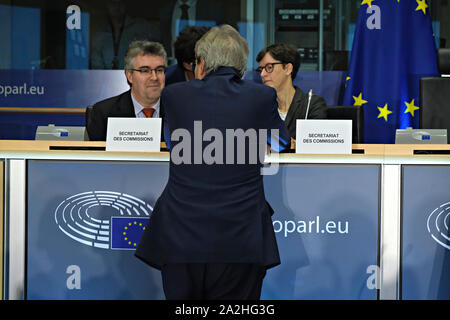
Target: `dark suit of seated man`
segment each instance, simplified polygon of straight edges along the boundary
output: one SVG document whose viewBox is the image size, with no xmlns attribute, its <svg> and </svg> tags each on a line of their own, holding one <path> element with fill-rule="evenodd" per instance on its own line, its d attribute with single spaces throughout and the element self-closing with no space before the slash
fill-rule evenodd
<svg viewBox="0 0 450 320">
<path fill-rule="evenodd" d="M 191 64 L 194 63 L 195 57 L 195 44 L 211 27 L 187 26 L 181 30 L 174 44 L 175 56 L 178 63 L 167 68 L 166 75 L 166 86 L 174 83 L 188 81 L 194 79 L 194 73 L 191 69 Z"/>
<path fill-rule="evenodd" d="M 167 299 L 259 299 L 266 270 L 279 264 L 280 259 L 271 217 L 273 210 L 265 199 L 261 170 L 268 141 L 267 136 L 270 131 L 270 140 L 277 138 L 284 149 L 289 147 L 290 137 L 286 126 L 278 114 L 275 89 L 241 79 L 246 67 L 249 51 L 247 43 L 234 28 L 228 25 L 211 28 L 197 43 L 195 50 L 197 58 L 195 72 L 197 79 L 168 86 L 162 92 L 161 100 L 165 107 L 165 122 L 170 132 L 171 159 L 168 183 L 155 205 L 148 224 L 136 251 L 136 256 L 151 266 L 161 270 L 164 293 Z M 204 72 L 206 77 L 199 80 Z"/>
<path fill-rule="evenodd" d="M 90 140 L 97 141 L 106 141 L 108 117 L 144 117 L 163 118 L 163 108 L 160 104 L 160 98 L 161 92 L 165 85 L 165 70 L 167 63 L 167 56 L 164 48 L 160 43 L 147 41 L 133 41 L 128 48 L 125 58 L 125 74 L 131 89 L 119 95 L 99 102 L 94 105 L 87 118 L 86 129 Z"/>
</svg>

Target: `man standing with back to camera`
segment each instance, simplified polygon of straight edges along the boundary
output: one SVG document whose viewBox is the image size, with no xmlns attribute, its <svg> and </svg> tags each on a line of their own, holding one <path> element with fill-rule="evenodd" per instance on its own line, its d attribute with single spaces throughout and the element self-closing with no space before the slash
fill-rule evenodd
<svg viewBox="0 0 450 320">
<path fill-rule="evenodd" d="M 243 150 L 235 147 L 231 150 L 223 147 L 223 163 L 219 160 L 209 164 L 203 156 L 212 139 L 205 138 L 208 131 L 220 132 L 225 146 L 226 130 L 258 131 L 275 129 L 279 131 L 279 140 L 285 148 L 289 146 L 290 137 L 284 123 L 278 115 L 275 89 L 241 79 L 246 67 L 249 50 L 245 40 L 235 29 L 228 25 L 211 28 L 197 43 L 195 48 L 196 58 L 195 73 L 198 79 L 200 74 L 206 74 L 205 78 L 170 85 L 163 90 L 161 100 L 165 107 L 165 122 L 171 134 L 171 157 L 168 183 L 154 207 L 152 215 L 136 251 L 136 256 L 151 266 L 161 270 L 164 293 L 167 299 L 259 299 L 266 270 L 279 264 L 280 259 L 271 217 L 273 210 L 265 199 L 261 169 L 262 165 L 260 157 L 253 163 L 249 161 L 241 164 L 236 161 L 244 151 L 247 160 L 257 152 L 250 141 Z M 196 143 L 199 133 L 203 136 L 199 153 Z M 178 154 L 181 143 L 190 149 L 183 149 L 183 155 Z M 188 132 L 190 137 L 180 137 L 179 132 Z M 264 150 L 267 142 L 265 138 L 261 146 Z M 178 161 L 180 156 L 184 158 L 188 161 Z M 221 150 L 216 150 L 216 157 Z M 198 163 L 198 156 L 203 159 Z"/>
</svg>

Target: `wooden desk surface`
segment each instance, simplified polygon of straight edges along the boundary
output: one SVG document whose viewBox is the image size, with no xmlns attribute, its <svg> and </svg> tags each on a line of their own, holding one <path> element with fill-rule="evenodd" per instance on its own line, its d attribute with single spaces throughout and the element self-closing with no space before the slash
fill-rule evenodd
<svg viewBox="0 0 450 320">
<path fill-rule="evenodd" d="M 450 145 L 437 145 L 417 144 L 413 145 L 385 144 L 352 144 L 353 155 L 365 156 L 392 157 L 420 157 L 425 155 L 429 157 L 438 156 L 443 157 L 450 156 Z M 110 153 L 105 151 L 106 142 L 98 141 L 49 141 L 41 140 L 37 141 L 33 140 L 0 140 L 0 158 L 2 151 L 38 151 L 42 152 L 55 150 L 56 151 L 68 151 L 73 150 L 91 152 L 103 152 Z M 161 143 L 161 150 L 166 148 L 165 143 Z M 294 153 L 289 153 L 293 156 L 298 155 Z M 334 155 L 323 155 L 322 153 L 321 157 Z"/>
<path fill-rule="evenodd" d="M 4 150 L 7 151 L 49 151 L 53 148 L 56 150 L 60 150 L 64 147 L 75 149 L 76 148 L 87 150 L 91 149 L 98 151 L 102 148 L 104 149 L 106 146 L 106 142 L 102 141 L 61 141 L 39 140 L 0 140 L 0 151 Z M 162 149 L 166 148 L 166 144 L 164 142 L 160 144 Z"/>
</svg>

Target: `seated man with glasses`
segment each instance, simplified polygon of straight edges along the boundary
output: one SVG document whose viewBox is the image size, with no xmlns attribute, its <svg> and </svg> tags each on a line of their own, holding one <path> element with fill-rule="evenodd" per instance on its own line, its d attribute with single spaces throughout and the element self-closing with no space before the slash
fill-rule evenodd
<svg viewBox="0 0 450 320">
<path fill-rule="evenodd" d="M 294 46 L 284 44 L 273 44 L 261 50 L 257 56 L 256 61 L 260 64 L 256 71 L 261 74 L 262 83 L 275 89 L 277 93 L 278 111 L 281 117 L 285 122 L 291 136 L 295 143 L 296 129 L 296 119 L 326 119 L 326 102 L 322 97 L 315 95 L 312 96 L 308 110 L 308 94 L 304 93 L 301 89 L 293 85 L 293 81 L 296 76 L 300 66 L 300 55 Z"/>
<path fill-rule="evenodd" d="M 165 72 L 167 64 L 167 57 L 165 49 L 160 43 L 147 41 L 133 41 L 129 46 L 125 58 L 125 74 L 131 89 L 119 95 L 99 102 L 95 104 L 90 112 L 87 109 L 86 120 L 86 129 L 90 140 L 97 141 L 106 141 L 107 123 L 109 117 L 133 117 L 142 118 L 144 117 L 163 118 L 163 111 L 160 105 L 160 100 L 161 92 L 165 85 Z"/>
</svg>

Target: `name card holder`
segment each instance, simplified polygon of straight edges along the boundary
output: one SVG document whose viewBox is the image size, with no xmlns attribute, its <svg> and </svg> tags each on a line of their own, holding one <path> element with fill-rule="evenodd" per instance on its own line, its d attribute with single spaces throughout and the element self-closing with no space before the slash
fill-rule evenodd
<svg viewBox="0 0 450 320">
<path fill-rule="evenodd" d="M 156 152 L 160 152 L 161 128 L 162 123 L 161 118 L 108 118 L 108 125 L 106 141 L 106 151 Z"/>
<path fill-rule="evenodd" d="M 352 120 L 297 120 L 296 133 L 296 153 L 315 154 L 352 154 Z"/>
</svg>

